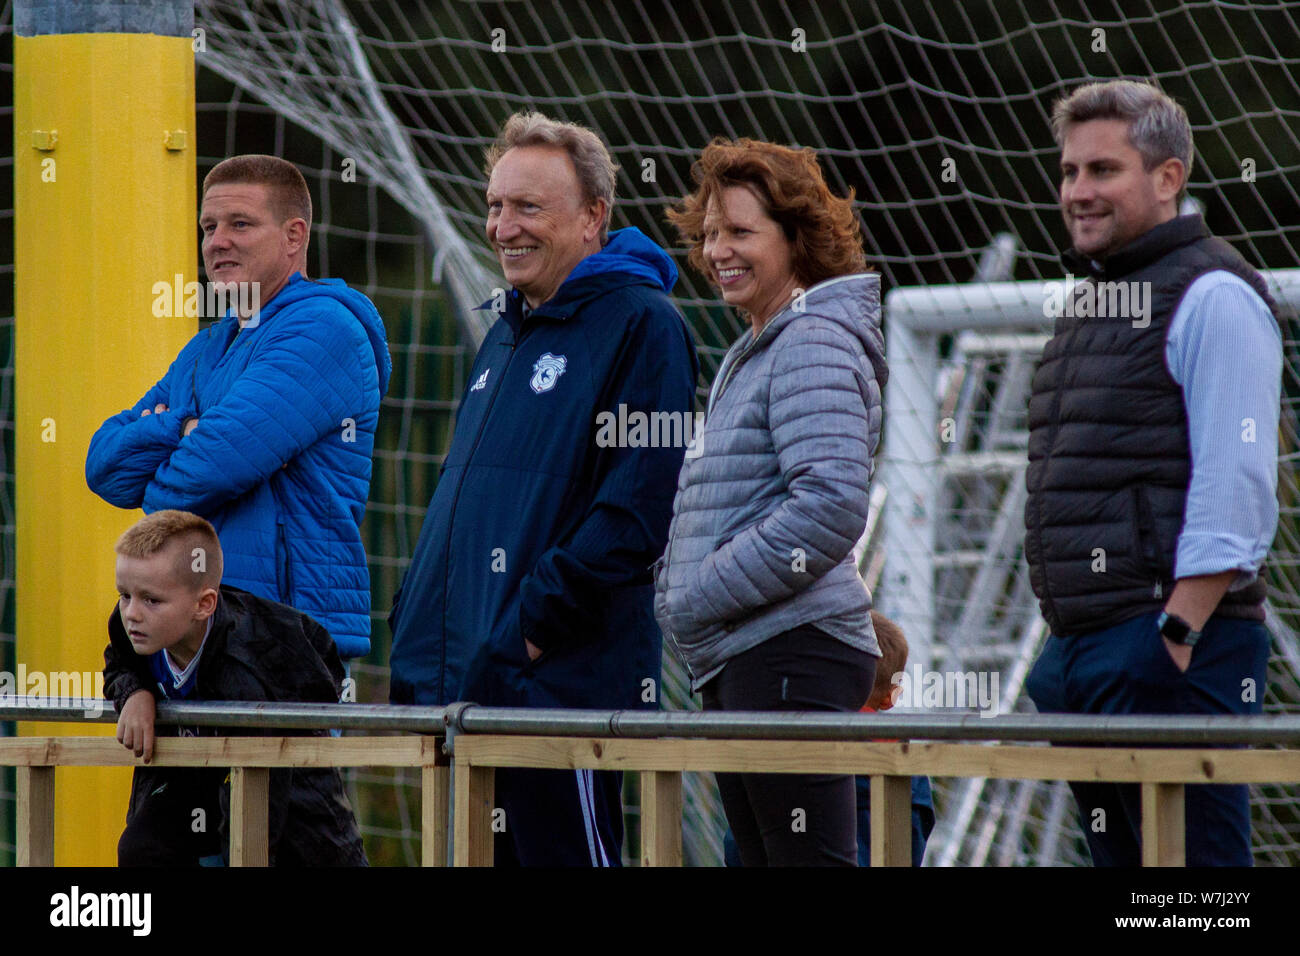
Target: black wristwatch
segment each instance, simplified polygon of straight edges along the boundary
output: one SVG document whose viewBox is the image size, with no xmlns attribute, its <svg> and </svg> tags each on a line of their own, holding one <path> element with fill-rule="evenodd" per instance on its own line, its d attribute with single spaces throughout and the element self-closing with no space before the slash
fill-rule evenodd
<svg viewBox="0 0 1300 956">
<path fill-rule="evenodd" d="M 1162 636 L 1174 644 L 1192 647 L 1198 642 L 1201 637 L 1202 632 L 1193 630 L 1188 622 L 1177 616 L 1162 611 L 1157 621 L 1157 627 Z"/>
</svg>

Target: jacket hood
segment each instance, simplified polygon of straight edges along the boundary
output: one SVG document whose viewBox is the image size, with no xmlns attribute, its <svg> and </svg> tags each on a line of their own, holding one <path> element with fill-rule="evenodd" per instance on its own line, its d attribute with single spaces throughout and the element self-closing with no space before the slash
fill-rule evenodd
<svg viewBox="0 0 1300 956">
<path fill-rule="evenodd" d="M 608 241 L 601 251 L 584 258 L 573 268 L 552 297 L 540 305 L 536 311 L 540 314 L 564 313 L 614 288 L 648 284 L 666 293 L 670 293 L 678 278 L 677 267 L 665 251 L 634 226 L 610 232 Z M 524 300 L 521 292 L 513 287 L 507 295 L 505 317 L 516 327 Z M 493 298 L 478 305 L 477 310 L 495 310 Z"/>
<path fill-rule="evenodd" d="M 670 292 L 678 279 L 678 270 L 668 254 L 635 226 L 610 232 L 608 241 L 601 251 L 582 260 L 569 274 L 561 288 L 573 281 L 593 276 L 613 274 L 638 276 L 650 280 L 665 292 Z"/>
<path fill-rule="evenodd" d="M 881 322 L 880 276 L 876 273 L 857 273 L 826 280 L 808 289 L 801 300 L 797 299 L 771 319 L 759 333 L 758 349 L 769 347 L 777 338 L 784 327 L 806 315 L 813 314 L 835 322 L 860 340 L 872 365 L 875 376 L 882 390 L 888 379 Z M 747 330 L 733 347 L 732 353 L 738 355 L 746 349 L 752 339 L 752 330 Z"/>
<path fill-rule="evenodd" d="M 363 294 L 349 287 L 343 280 L 332 278 L 310 280 L 295 272 L 288 282 L 261 311 L 263 320 L 269 319 L 282 308 L 307 298 L 320 295 L 332 298 L 346 307 L 364 328 L 374 353 L 379 379 L 380 397 L 386 394 L 392 371 L 392 363 L 382 319 L 370 299 Z"/>
</svg>

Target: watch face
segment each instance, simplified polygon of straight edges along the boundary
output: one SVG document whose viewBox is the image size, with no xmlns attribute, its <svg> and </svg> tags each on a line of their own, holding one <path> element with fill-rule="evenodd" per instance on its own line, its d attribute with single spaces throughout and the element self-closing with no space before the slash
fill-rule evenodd
<svg viewBox="0 0 1300 956">
<path fill-rule="evenodd" d="M 1161 634 L 1172 642 L 1178 644 L 1183 644 L 1191 629 L 1189 625 L 1173 615 L 1164 614 L 1160 629 Z"/>
</svg>

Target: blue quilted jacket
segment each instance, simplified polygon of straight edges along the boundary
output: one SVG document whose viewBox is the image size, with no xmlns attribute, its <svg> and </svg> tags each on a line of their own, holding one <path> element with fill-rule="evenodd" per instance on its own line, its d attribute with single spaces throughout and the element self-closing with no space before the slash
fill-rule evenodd
<svg viewBox="0 0 1300 956">
<path fill-rule="evenodd" d="M 232 314 L 194 336 L 160 380 L 133 407 L 106 420 L 91 440 L 85 467 L 90 489 L 118 508 L 143 508 L 146 513 L 173 508 L 198 513 L 212 522 L 221 540 L 225 560 L 223 582 L 307 612 L 330 631 L 343 658 L 363 656 L 370 650 L 370 580 L 359 529 L 368 496 L 374 435 L 381 401 L 392 369 L 382 320 L 370 300 L 336 279 L 308 280 L 298 274 L 261 310 L 260 321 L 241 330 Z M 200 420 L 189 436 L 182 437 L 183 422 L 191 416 Z M 168 412 L 141 417 L 141 410 L 166 403 Z"/>
</svg>

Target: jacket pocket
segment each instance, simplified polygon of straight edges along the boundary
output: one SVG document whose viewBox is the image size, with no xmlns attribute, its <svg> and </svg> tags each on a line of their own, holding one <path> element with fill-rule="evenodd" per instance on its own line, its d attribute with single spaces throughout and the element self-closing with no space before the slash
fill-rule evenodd
<svg viewBox="0 0 1300 956">
<path fill-rule="evenodd" d="M 660 556 L 649 568 L 652 574 L 652 578 L 656 592 L 660 590 L 659 586 L 662 575 L 666 567 L 666 551 L 665 554 Z"/>
<path fill-rule="evenodd" d="M 280 602 L 290 606 L 294 606 L 292 567 L 284 519 L 277 519 L 276 564 L 277 587 Z"/>
<path fill-rule="evenodd" d="M 1135 485 L 1132 489 L 1137 540 L 1137 550 L 1141 567 L 1152 575 L 1158 584 L 1170 579 L 1171 573 L 1152 506 L 1145 486 Z"/>
</svg>

